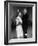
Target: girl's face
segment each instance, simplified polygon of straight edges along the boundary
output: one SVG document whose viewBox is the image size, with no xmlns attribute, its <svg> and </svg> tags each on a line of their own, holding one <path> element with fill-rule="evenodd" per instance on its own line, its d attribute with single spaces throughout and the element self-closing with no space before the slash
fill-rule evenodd
<svg viewBox="0 0 38 46">
<path fill-rule="evenodd" d="M 19 9 L 16 11 L 19 12 Z"/>
<path fill-rule="evenodd" d="M 21 16 L 21 12 L 20 11 L 18 15 Z"/>
</svg>

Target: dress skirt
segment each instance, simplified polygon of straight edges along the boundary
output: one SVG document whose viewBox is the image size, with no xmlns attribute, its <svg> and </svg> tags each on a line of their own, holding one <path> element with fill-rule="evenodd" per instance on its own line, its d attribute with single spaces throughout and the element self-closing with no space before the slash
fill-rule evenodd
<svg viewBox="0 0 38 46">
<path fill-rule="evenodd" d="M 23 38 L 23 30 L 22 25 L 18 25 L 16 26 L 17 38 Z"/>
</svg>

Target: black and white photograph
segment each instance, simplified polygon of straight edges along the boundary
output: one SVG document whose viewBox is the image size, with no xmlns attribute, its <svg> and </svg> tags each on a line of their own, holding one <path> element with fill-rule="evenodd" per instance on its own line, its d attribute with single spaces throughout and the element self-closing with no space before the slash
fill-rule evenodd
<svg viewBox="0 0 38 46">
<path fill-rule="evenodd" d="M 37 2 L 30 2 L 16 1 L 5 1 L 4 4 L 4 21 L 5 19 L 4 24 L 5 24 L 4 27 L 5 25 L 4 36 L 4 43 L 7 44 L 12 44 L 10 43 L 14 44 L 25 43 L 36 43 L 37 41 Z"/>
</svg>

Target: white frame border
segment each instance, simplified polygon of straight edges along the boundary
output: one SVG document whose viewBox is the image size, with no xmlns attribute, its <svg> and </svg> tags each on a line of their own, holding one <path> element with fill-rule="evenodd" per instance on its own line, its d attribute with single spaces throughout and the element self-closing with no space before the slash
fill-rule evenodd
<svg viewBox="0 0 38 46">
<path fill-rule="evenodd" d="M 27 5 L 33 5 L 32 14 L 33 25 L 32 26 L 32 34 L 33 32 L 32 36 L 34 37 L 25 39 L 24 38 L 20 39 L 11 39 L 7 42 L 9 43 L 13 43 L 24 42 L 31 42 L 35 41 L 35 5 L 37 4 L 27 3 L 8 3 L 8 17 L 9 15 L 9 5 L 12 4 L 22 4 L 20 5 L 24 4 L 23 5 L 29 4 Z"/>
</svg>

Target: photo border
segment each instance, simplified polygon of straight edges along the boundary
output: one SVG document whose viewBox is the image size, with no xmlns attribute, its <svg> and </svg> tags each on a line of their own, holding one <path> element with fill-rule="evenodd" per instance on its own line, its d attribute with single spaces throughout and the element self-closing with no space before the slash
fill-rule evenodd
<svg viewBox="0 0 38 46">
<path fill-rule="evenodd" d="M 4 1 L 4 43 L 5 45 L 12 44 L 28 44 L 37 43 L 37 2 L 25 1 Z M 36 14 L 35 18 L 36 16 L 35 21 L 35 28 L 36 26 L 35 33 L 35 43 L 34 41 L 32 42 L 26 42 L 14 43 L 8 43 L 8 4 L 9 2 L 16 3 L 31 3 L 36 4 L 35 13 Z M 6 14 L 6 30 L 5 28 L 5 16 Z M 5 13 L 5 12 L 6 12 L 7 13 Z M 6 34 L 5 32 L 6 31 Z"/>
</svg>

